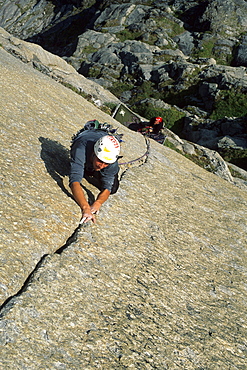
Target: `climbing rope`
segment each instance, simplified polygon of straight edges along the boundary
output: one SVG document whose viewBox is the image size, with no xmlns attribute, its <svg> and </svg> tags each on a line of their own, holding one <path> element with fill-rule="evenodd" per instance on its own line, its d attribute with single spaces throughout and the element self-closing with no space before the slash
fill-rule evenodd
<svg viewBox="0 0 247 370">
<path fill-rule="evenodd" d="M 146 156 L 146 158 L 149 154 L 150 146 L 150 142 L 149 138 L 145 137 L 144 136 L 146 143 L 147 149 L 145 153 L 140 157 L 130 161 L 126 162 L 118 163 L 120 165 L 126 165 L 131 164 L 135 162 L 139 161 Z"/>
</svg>

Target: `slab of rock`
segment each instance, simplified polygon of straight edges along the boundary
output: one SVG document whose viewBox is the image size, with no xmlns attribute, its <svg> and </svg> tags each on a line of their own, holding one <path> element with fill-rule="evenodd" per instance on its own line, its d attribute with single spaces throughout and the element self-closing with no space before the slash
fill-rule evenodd
<svg viewBox="0 0 247 370">
<path fill-rule="evenodd" d="M 91 96 L 92 101 L 97 102 L 97 106 L 101 106 L 103 103 L 110 102 L 118 104 L 119 100 L 115 96 L 98 84 L 85 78 L 85 77 L 79 74 L 74 68 L 61 58 L 53 54 L 46 51 L 38 45 L 23 41 L 11 35 L 0 26 L 0 45 L 9 53 L 20 58 L 23 62 L 31 64 L 34 67 L 58 81 L 68 85 L 80 92 Z"/>
<path fill-rule="evenodd" d="M 110 122 L 116 126 L 116 122 L 77 94 L 18 60 L 0 48 L 1 79 L 2 161 L 1 165 L 3 212 L 2 222 L 1 277 L 3 304 L 1 308 L 0 369 L 182 369 L 211 369 L 244 368 L 246 363 L 246 232 L 247 193 L 217 176 L 204 170 L 174 151 L 151 140 L 147 159 L 123 171 L 119 191 L 104 204 L 95 224 L 78 228 L 79 209 L 66 190 L 68 152 L 70 137 L 84 121 L 93 118 Z M 119 130 L 124 133 L 123 160 L 128 161 L 141 156 L 146 150 L 146 143 L 141 135 L 119 125 Z M 94 192 L 93 188 L 85 184 L 87 192 Z"/>
<path fill-rule="evenodd" d="M 97 119 L 101 122 L 111 122 L 116 128 L 120 125 L 109 116 L 96 108 L 90 103 L 74 92 L 35 70 L 30 66 L 21 62 L 0 48 L 1 77 L 0 81 L 1 97 L 1 169 L 3 229 L 2 238 L 4 248 L 1 252 L 1 282 L 0 299 L 1 303 L 10 296 L 18 291 L 27 277 L 44 254 L 54 251 L 65 243 L 68 237 L 73 231 L 79 219 L 79 212 L 66 186 L 69 170 L 69 150 L 71 137 L 90 119 Z M 146 150 L 146 144 L 142 136 L 138 134 L 137 141 L 129 142 L 128 153 L 124 148 L 126 144 L 122 145 L 122 161 L 125 162 L 142 156 Z M 137 135 L 122 126 L 119 132 L 124 134 L 124 140 L 129 141 L 129 135 Z"/>
</svg>

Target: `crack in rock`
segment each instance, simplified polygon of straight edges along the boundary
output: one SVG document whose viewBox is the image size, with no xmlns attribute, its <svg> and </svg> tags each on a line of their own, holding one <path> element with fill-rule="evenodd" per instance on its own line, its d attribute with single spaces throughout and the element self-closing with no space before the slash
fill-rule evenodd
<svg viewBox="0 0 247 370">
<path fill-rule="evenodd" d="M 15 298 L 19 296 L 24 292 L 26 291 L 28 286 L 35 274 L 38 270 L 46 258 L 47 258 L 48 254 L 44 254 L 36 265 L 32 272 L 29 274 L 24 283 L 17 293 L 7 298 L 0 307 L 0 318 L 2 318 L 4 313 L 3 312 L 5 308 L 11 309 L 11 308 L 15 303 Z"/>
<path fill-rule="evenodd" d="M 0 318 L 3 317 L 6 310 L 10 310 L 15 303 L 15 298 L 19 297 L 23 293 L 26 291 L 33 278 L 49 254 L 44 254 L 36 265 L 35 267 L 25 280 L 24 283 L 17 293 L 9 297 L 4 301 L 0 307 Z M 122 173 L 120 177 L 120 182 L 124 175 L 125 175 L 129 168 L 133 166 L 137 163 L 136 167 L 139 167 L 146 163 L 149 155 L 150 145 L 150 140 L 145 137 L 146 147 L 146 152 L 140 157 L 136 159 L 122 164 L 129 165 Z M 87 224 L 79 224 L 71 235 L 66 241 L 65 244 L 58 248 L 54 253 L 60 255 L 73 243 L 77 241 L 79 232 L 83 228 L 89 228 L 89 223 Z"/>
</svg>

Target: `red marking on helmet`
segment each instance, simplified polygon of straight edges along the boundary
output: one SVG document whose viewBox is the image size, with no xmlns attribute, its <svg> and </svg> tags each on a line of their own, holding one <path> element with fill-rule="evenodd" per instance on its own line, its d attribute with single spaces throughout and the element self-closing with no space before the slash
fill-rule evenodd
<svg viewBox="0 0 247 370">
<path fill-rule="evenodd" d="M 119 144 L 117 140 L 115 140 L 117 139 L 112 136 L 109 136 L 109 138 L 112 142 L 113 143 L 115 148 L 119 148 Z"/>
</svg>

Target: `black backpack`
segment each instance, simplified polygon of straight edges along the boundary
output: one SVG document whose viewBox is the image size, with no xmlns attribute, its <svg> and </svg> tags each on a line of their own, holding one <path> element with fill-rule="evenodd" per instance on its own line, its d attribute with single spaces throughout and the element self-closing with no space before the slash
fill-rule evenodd
<svg viewBox="0 0 247 370">
<path fill-rule="evenodd" d="M 97 120 L 90 120 L 85 123 L 84 127 L 80 129 L 77 133 L 72 136 L 71 141 L 71 145 L 77 139 L 80 134 L 86 130 L 100 130 L 104 131 L 108 134 L 113 136 L 116 137 L 119 142 L 120 142 L 124 141 L 122 139 L 123 134 L 119 134 L 117 133 L 118 127 L 117 129 L 113 129 L 113 126 L 105 122 L 106 123 L 101 123 Z"/>
</svg>

